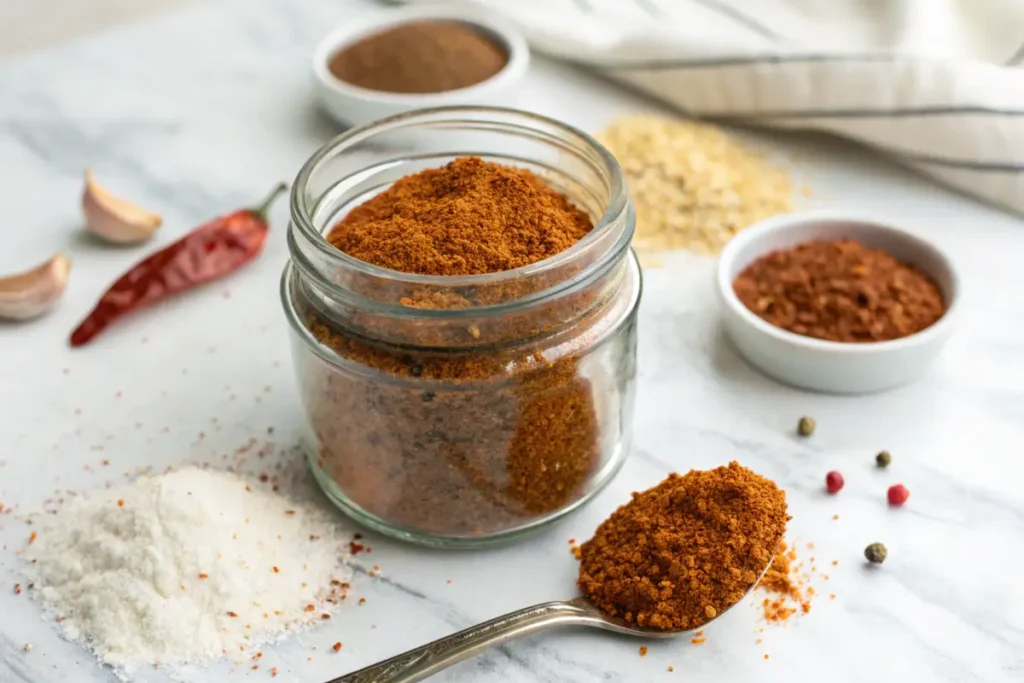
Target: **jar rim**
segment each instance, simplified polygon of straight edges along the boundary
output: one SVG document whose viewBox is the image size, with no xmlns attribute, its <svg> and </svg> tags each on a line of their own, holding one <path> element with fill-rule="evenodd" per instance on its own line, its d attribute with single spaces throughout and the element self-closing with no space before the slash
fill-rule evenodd
<svg viewBox="0 0 1024 683">
<path fill-rule="evenodd" d="M 618 224 L 617 218 L 625 211 L 628 199 L 624 174 L 615 157 L 591 135 L 571 125 L 553 118 L 512 108 L 485 106 L 445 106 L 413 110 L 398 114 L 350 129 L 336 136 L 319 148 L 300 169 L 290 190 L 290 211 L 292 223 L 307 243 L 330 262 L 367 276 L 409 285 L 448 287 L 464 287 L 494 284 L 510 279 L 532 277 L 563 266 L 572 261 Z M 331 244 L 316 227 L 312 219 L 312 207 L 308 203 L 306 189 L 318 168 L 339 146 L 356 142 L 393 128 L 400 128 L 419 119 L 429 120 L 440 115 L 452 115 L 445 121 L 470 123 L 475 120 L 467 117 L 472 114 L 479 115 L 508 116 L 553 127 L 578 138 L 596 152 L 608 174 L 610 199 L 601 216 L 585 236 L 567 249 L 542 260 L 513 269 L 488 273 L 452 276 L 409 273 L 378 266 L 351 256 Z M 630 231 L 624 236 L 626 248 L 633 237 Z M 616 253 L 622 249 L 613 247 L 609 252 Z M 557 283 L 551 289 L 560 289 Z"/>
</svg>

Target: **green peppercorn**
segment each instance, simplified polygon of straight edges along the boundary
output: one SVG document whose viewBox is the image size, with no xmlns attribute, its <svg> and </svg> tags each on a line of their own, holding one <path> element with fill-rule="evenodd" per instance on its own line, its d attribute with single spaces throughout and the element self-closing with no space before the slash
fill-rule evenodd
<svg viewBox="0 0 1024 683">
<path fill-rule="evenodd" d="M 892 460 L 891 454 L 887 451 L 883 450 L 876 455 L 876 465 L 880 468 L 884 468 L 889 466 Z"/>
<path fill-rule="evenodd" d="M 872 543 L 866 547 L 864 554 L 867 560 L 872 563 L 877 564 L 883 563 L 887 556 L 887 550 L 884 544 L 880 543 Z"/>
<path fill-rule="evenodd" d="M 816 427 L 816 423 L 814 419 L 806 416 L 800 418 L 797 429 L 799 436 L 807 437 L 813 434 Z"/>
</svg>

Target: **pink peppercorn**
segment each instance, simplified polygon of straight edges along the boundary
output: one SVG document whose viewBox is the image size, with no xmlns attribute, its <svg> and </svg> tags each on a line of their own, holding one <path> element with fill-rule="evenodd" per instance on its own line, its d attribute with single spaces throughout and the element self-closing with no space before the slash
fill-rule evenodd
<svg viewBox="0 0 1024 683">
<path fill-rule="evenodd" d="M 888 503 L 893 506 L 901 506 L 906 502 L 910 495 L 909 490 L 901 484 L 897 484 L 890 487 L 887 494 Z"/>
<path fill-rule="evenodd" d="M 836 471 L 831 471 L 826 476 L 826 487 L 829 494 L 835 494 L 843 488 L 845 482 L 841 474 Z"/>
</svg>

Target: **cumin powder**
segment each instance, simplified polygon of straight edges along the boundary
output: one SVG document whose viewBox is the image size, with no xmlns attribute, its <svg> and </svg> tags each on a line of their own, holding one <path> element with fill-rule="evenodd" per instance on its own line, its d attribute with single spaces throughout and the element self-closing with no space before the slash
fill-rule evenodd
<svg viewBox="0 0 1024 683">
<path fill-rule="evenodd" d="M 779 549 L 788 519 L 785 493 L 771 481 L 732 461 L 728 466 L 681 475 L 674 473 L 654 488 L 632 495 L 631 501 L 617 509 L 596 531 L 594 537 L 581 546 L 578 584 L 582 593 L 602 611 L 638 626 L 666 630 L 697 629 L 739 601 L 754 586 Z"/>
<path fill-rule="evenodd" d="M 328 68 L 338 79 L 369 90 L 408 94 L 436 93 L 464 88 L 480 83 L 498 74 L 508 62 L 508 54 L 497 42 L 466 24 L 455 21 L 419 21 L 399 25 L 364 38 L 338 51 L 330 60 Z"/>
<path fill-rule="evenodd" d="M 312 367 L 303 385 L 307 408 L 321 448 L 318 465 L 347 500 L 389 524 L 417 532 L 469 537 L 505 531 L 562 508 L 582 496 L 606 453 L 613 449 L 618 427 L 606 430 L 611 400 L 596 401 L 595 395 L 614 396 L 617 389 L 603 385 L 633 370 L 629 361 L 611 377 L 584 371 L 590 342 L 605 333 L 610 323 L 601 298 L 586 291 L 519 316 L 496 316 L 477 325 L 430 326 L 414 321 L 352 316 L 342 325 L 311 313 L 307 325 L 319 342 L 358 367 L 380 374 L 375 379 Z M 410 273 L 451 276 L 500 272 L 538 262 L 570 248 L 593 229 L 591 218 L 530 171 L 486 162 L 477 158 L 459 158 L 444 167 L 410 175 L 348 213 L 326 236 L 330 243 L 351 256 L 383 268 Z M 523 285 L 515 279 L 493 286 L 401 296 L 402 306 L 426 309 L 456 309 L 517 298 Z M 391 343 L 396 336 L 409 343 Z"/>
</svg>

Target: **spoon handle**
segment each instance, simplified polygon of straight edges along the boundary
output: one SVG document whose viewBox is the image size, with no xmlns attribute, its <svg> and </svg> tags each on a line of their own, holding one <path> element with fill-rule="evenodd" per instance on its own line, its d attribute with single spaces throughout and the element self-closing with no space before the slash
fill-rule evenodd
<svg viewBox="0 0 1024 683">
<path fill-rule="evenodd" d="M 412 683 L 420 681 L 491 647 L 522 636 L 555 626 L 572 624 L 589 623 L 586 611 L 575 604 L 555 601 L 536 605 L 501 616 L 487 622 L 471 627 L 378 663 L 332 680 L 327 683 Z"/>
</svg>

